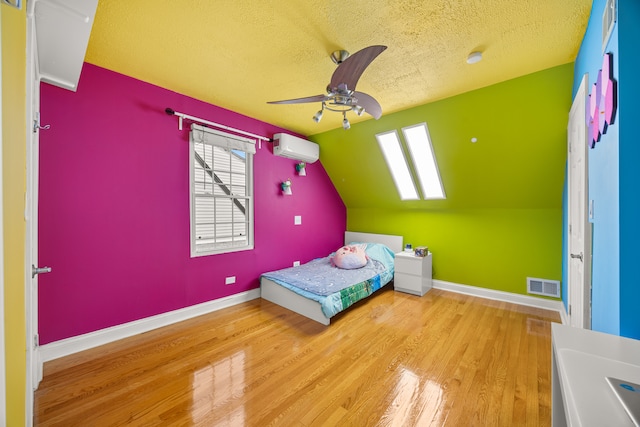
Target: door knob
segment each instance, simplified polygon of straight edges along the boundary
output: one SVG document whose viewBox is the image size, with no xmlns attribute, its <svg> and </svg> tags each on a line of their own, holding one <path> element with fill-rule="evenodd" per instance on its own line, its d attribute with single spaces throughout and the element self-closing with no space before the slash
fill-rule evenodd
<svg viewBox="0 0 640 427">
<path fill-rule="evenodd" d="M 51 267 L 44 267 L 40 268 L 36 267 L 32 264 L 32 278 L 33 278 L 38 274 L 48 273 L 52 271 Z"/>
</svg>

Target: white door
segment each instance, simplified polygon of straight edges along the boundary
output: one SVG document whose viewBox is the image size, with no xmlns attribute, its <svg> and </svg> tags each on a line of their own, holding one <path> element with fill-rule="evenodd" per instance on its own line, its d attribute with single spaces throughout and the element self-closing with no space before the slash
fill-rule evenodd
<svg viewBox="0 0 640 427">
<path fill-rule="evenodd" d="M 30 2 L 27 6 L 27 62 L 26 66 L 27 100 L 27 117 L 26 178 L 26 201 L 25 214 L 26 228 L 25 273 L 27 333 L 27 399 L 26 404 L 28 413 L 27 422 L 29 426 L 32 422 L 33 394 L 43 376 L 42 363 L 38 349 L 38 272 L 45 272 L 38 264 L 38 190 L 39 150 L 39 118 L 40 86 L 37 68 L 37 51 L 34 9 L 34 2 Z"/>
<path fill-rule="evenodd" d="M 568 313 L 570 325 L 582 328 L 591 329 L 591 225 L 588 220 L 588 137 L 586 117 L 588 77 L 585 73 L 570 111 L 568 129 L 568 227 L 569 234 L 568 247 Z"/>
</svg>

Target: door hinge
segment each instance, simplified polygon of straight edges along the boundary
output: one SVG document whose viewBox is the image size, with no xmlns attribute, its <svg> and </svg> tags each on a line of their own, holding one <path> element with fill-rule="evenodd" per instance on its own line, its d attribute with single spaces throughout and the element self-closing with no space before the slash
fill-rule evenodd
<svg viewBox="0 0 640 427">
<path fill-rule="evenodd" d="M 34 336 L 34 348 L 40 347 L 39 346 L 39 336 L 40 335 L 36 334 Z"/>
<path fill-rule="evenodd" d="M 570 305 L 569 304 L 568 310 L 568 314 L 571 315 L 571 310 L 572 306 Z"/>
</svg>

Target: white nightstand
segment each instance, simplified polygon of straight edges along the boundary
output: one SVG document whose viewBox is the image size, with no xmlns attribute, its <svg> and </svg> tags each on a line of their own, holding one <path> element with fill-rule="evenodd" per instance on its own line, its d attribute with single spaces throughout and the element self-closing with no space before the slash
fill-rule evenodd
<svg viewBox="0 0 640 427">
<path fill-rule="evenodd" d="M 417 295 L 422 296 L 432 288 L 432 255 L 430 251 L 426 257 L 416 257 L 413 252 L 400 252 L 395 254 L 395 262 L 394 289 L 400 291 Z"/>
</svg>

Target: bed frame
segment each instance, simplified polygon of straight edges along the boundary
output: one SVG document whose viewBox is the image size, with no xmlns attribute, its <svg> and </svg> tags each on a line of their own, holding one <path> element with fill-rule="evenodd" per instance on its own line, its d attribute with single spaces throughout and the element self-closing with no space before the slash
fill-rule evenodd
<svg viewBox="0 0 640 427">
<path fill-rule="evenodd" d="M 295 312 L 320 323 L 326 325 L 330 325 L 330 319 L 325 316 L 321 309 L 321 305 L 317 302 L 306 298 L 262 276 L 261 281 L 261 297 L 266 300 Z M 347 244 L 353 242 L 380 243 L 385 244 L 395 253 L 402 251 L 403 247 L 403 236 L 398 236 L 345 231 L 344 243 Z"/>
</svg>

